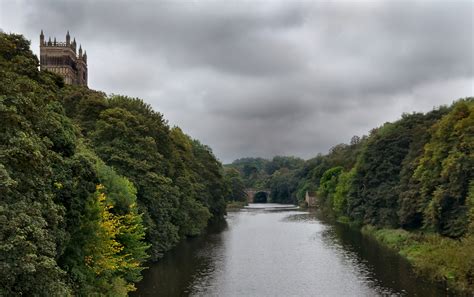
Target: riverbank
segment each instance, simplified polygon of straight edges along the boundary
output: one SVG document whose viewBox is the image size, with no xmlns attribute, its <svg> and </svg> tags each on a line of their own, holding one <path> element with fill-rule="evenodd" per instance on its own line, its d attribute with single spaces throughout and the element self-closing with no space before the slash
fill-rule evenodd
<svg viewBox="0 0 474 297">
<path fill-rule="evenodd" d="M 247 202 L 235 201 L 229 201 L 231 202 L 227 202 L 226 209 L 228 211 L 236 211 L 241 209 L 248 205 L 248 203 Z"/>
<path fill-rule="evenodd" d="M 449 290 L 471 297 L 474 293 L 474 236 L 467 236 L 459 240 L 454 240 L 434 234 L 426 234 L 422 232 L 411 232 L 401 229 L 380 229 L 367 225 L 360 230 L 364 234 L 373 237 L 379 242 L 390 248 L 395 250 L 412 264 L 416 273 L 431 280 L 444 283 Z"/>
</svg>

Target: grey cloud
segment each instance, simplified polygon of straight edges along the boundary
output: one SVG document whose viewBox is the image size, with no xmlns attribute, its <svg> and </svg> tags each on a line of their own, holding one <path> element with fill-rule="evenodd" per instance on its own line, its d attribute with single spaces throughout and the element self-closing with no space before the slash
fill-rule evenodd
<svg viewBox="0 0 474 297">
<path fill-rule="evenodd" d="M 44 15 L 40 12 L 45 11 L 53 23 L 48 27 L 59 28 L 73 20 L 69 25 L 75 30 L 80 30 L 96 42 L 106 42 L 111 41 L 117 44 L 123 43 L 133 46 L 138 53 L 164 55 L 177 67 L 213 67 L 219 70 L 229 71 L 242 74 L 268 74 L 285 71 L 291 71 L 299 65 L 303 67 L 304 61 L 298 56 L 297 46 L 287 43 L 272 35 L 278 34 L 280 29 L 296 26 L 302 22 L 304 10 L 294 7 L 267 10 L 263 9 L 255 9 L 251 3 L 241 4 L 211 2 L 200 5 L 189 2 L 139 2 L 134 5 L 120 1 L 110 1 L 100 2 L 94 1 L 68 2 L 49 1 L 30 7 L 29 24 L 32 28 L 44 22 Z"/>
<path fill-rule="evenodd" d="M 24 1 L 14 4 L 17 16 L 1 15 L 0 28 L 25 34 L 36 47 L 39 29 L 45 29 L 46 34 L 62 36 L 67 28 L 88 51 L 91 87 L 110 92 L 142 97 L 168 118 L 171 124 L 177 124 L 190 134 L 213 147 L 218 157 L 227 162 L 242 156 L 259 156 L 270 157 L 275 154 L 293 154 L 307 158 L 328 150 L 332 145 L 349 140 L 352 135 L 365 133 L 386 121 L 397 119 L 402 112 L 427 111 L 440 104 L 449 104 L 456 98 L 473 95 L 473 2 L 384 1 L 374 2 L 355 2 L 217 1 L 135 2 L 108 1 Z M 0 6 L 13 5 L 7 0 L 0 0 Z"/>
</svg>

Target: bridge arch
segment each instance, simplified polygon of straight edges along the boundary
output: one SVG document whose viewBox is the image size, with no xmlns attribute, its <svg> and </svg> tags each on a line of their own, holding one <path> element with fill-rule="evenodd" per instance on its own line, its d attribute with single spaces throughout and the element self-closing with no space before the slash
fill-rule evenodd
<svg viewBox="0 0 474 297">
<path fill-rule="evenodd" d="M 247 195 L 247 202 L 250 203 L 263 203 L 270 202 L 270 196 L 271 192 L 270 189 L 259 189 L 249 188 L 244 191 Z"/>
</svg>

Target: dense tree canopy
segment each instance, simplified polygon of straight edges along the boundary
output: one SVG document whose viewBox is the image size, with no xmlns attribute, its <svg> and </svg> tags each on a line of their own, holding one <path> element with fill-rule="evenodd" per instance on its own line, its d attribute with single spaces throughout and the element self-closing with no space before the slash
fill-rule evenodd
<svg viewBox="0 0 474 297">
<path fill-rule="evenodd" d="M 45 294 L 56 295 L 67 295 L 71 292 L 65 271 L 56 263 L 68 242 L 68 235 L 65 229 L 66 222 L 64 216 L 65 208 L 55 197 L 55 188 L 62 186 L 57 181 L 58 168 L 66 167 L 69 160 L 74 154 L 76 137 L 72 124 L 61 112 L 61 105 L 54 100 L 55 94 L 60 86 L 52 75 L 37 72 L 38 61 L 29 49 L 29 43 L 21 36 L 0 34 L 0 199 L 0 294 L 5 296 Z"/>
<path fill-rule="evenodd" d="M 451 111 L 446 115 L 431 128 L 431 138 L 425 146 L 424 153 L 415 172 L 414 177 L 421 183 L 420 195 L 413 198 L 421 200 L 417 204 L 426 206 L 423 212 L 425 226 L 433 228 L 441 234 L 453 237 L 458 237 L 466 233 L 469 222 L 468 217 L 469 212 L 467 200 L 470 185 L 474 179 L 474 100 L 470 99 L 456 102 Z"/>
<path fill-rule="evenodd" d="M 373 130 L 356 165 L 356 170 L 353 180 L 353 187 L 349 194 L 349 214 L 355 219 L 370 224 L 396 227 L 398 223 L 397 211 L 399 207 L 398 203 L 400 192 L 400 174 L 404 166 L 409 164 L 403 161 L 409 154 L 412 142 L 417 135 L 417 128 L 426 124 L 424 122 L 433 123 L 432 114 L 413 114 L 409 115 L 404 115 L 401 120 L 394 123 L 388 123 L 377 129 Z M 439 115 L 439 112 L 433 112 L 434 114 Z"/>
<path fill-rule="evenodd" d="M 109 96 L 83 87 L 65 86 L 61 77 L 46 71 L 38 71 L 38 60 L 29 48 L 29 42 L 19 35 L 0 33 L 0 295 L 5 296 L 93 296 L 126 296 L 134 287 L 134 283 L 140 280 L 144 262 L 150 258 L 155 260 L 177 243 L 181 237 L 198 235 L 207 225 L 209 220 L 219 220 L 225 215 L 225 200 L 229 187 L 224 178 L 221 165 L 208 147 L 184 134 L 178 127 L 170 129 L 163 117 L 140 99 L 121 96 Z"/>
<path fill-rule="evenodd" d="M 221 165 L 213 154 L 210 148 L 184 134 L 178 127 L 170 129 L 162 115 L 154 110 L 140 99 L 121 96 L 106 97 L 103 93 L 92 91 L 88 92 L 81 88 L 68 86 L 62 93 L 62 101 L 66 109 L 66 113 L 80 126 L 83 133 L 95 152 L 107 165 L 111 166 L 120 174 L 128 178 L 137 188 L 138 208 L 143 215 L 143 221 L 146 227 L 146 241 L 152 244 L 148 251 L 154 261 L 176 244 L 182 236 L 195 235 L 199 234 L 211 219 L 221 219 L 225 213 L 225 198 L 228 188 L 223 176 Z"/>
<path fill-rule="evenodd" d="M 245 186 L 240 174 L 238 170 L 234 168 L 227 168 L 225 171 L 225 176 L 227 183 L 230 187 L 229 191 L 229 195 L 227 198 L 228 201 L 246 201 L 247 199 L 247 195 L 245 191 Z"/>
<path fill-rule="evenodd" d="M 298 183 L 298 179 L 295 175 L 305 163 L 303 159 L 294 157 L 276 156 L 272 160 L 268 160 L 261 158 L 242 158 L 235 161 L 231 164 L 226 165 L 228 174 L 235 176 L 236 172 L 240 174 L 239 178 L 234 177 L 233 181 L 239 184 L 238 178 L 242 180 L 243 184 L 246 188 L 263 189 L 270 189 L 271 193 L 269 200 L 276 203 L 296 203 L 295 191 Z"/>
</svg>

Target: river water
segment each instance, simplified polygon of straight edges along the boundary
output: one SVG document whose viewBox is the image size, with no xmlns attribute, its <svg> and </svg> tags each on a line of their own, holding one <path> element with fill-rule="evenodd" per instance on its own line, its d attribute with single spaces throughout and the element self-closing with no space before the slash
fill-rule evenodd
<svg viewBox="0 0 474 297">
<path fill-rule="evenodd" d="M 446 296 L 446 292 L 438 287 L 415 277 L 408 263 L 401 257 L 358 232 L 342 224 L 331 222 L 318 212 L 301 211 L 290 206 L 270 204 L 251 204 L 249 208 L 228 214 L 226 221 L 209 229 L 204 235 L 184 241 L 157 263 L 151 264 L 149 269 L 144 271 L 144 279 L 138 284 L 136 292 L 131 296 L 322 296 Z"/>
</svg>

